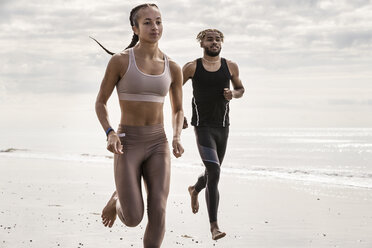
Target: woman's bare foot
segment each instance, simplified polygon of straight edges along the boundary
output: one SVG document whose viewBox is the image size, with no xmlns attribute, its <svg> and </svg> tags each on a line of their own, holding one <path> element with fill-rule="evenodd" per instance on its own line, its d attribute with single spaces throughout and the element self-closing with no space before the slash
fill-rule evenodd
<svg viewBox="0 0 372 248">
<path fill-rule="evenodd" d="M 115 191 L 108 202 L 107 203 L 102 212 L 102 216 L 101 214 L 102 219 L 102 223 L 107 227 L 107 226 L 111 228 L 113 225 L 115 221 L 117 215 L 116 210 L 116 203 L 118 198 L 117 195 L 116 191 Z"/>
<path fill-rule="evenodd" d="M 212 224 L 211 222 L 211 228 L 212 238 L 213 240 L 217 240 L 226 236 L 226 233 L 225 232 L 221 232 L 219 229 L 217 222 L 213 222 Z"/>
<path fill-rule="evenodd" d="M 198 212 L 199 208 L 198 196 L 198 192 L 196 191 L 194 186 L 189 186 L 188 189 L 191 199 L 191 205 L 192 211 L 195 215 Z"/>
</svg>

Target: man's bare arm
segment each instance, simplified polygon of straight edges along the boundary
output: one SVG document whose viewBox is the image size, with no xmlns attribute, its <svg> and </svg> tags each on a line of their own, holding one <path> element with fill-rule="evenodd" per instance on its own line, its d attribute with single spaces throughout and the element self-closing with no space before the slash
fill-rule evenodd
<svg viewBox="0 0 372 248">
<path fill-rule="evenodd" d="M 233 98 L 241 98 L 243 95 L 245 91 L 245 90 L 242 83 L 240 78 L 239 77 L 239 69 L 237 64 L 231 61 L 228 61 L 228 65 L 231 75 L 231 81 L 233 86 L 233 90 L 225 89 L 224 95 L 227 100 L 231 100 Z"/>
<path fill-rule="evenodd" d="M 183 77 L 183 85 L 191 78 L 193 77 L 196 69 L 196 61 L 192 61 L 185 64 L 182 69 Z"/>
</svg>

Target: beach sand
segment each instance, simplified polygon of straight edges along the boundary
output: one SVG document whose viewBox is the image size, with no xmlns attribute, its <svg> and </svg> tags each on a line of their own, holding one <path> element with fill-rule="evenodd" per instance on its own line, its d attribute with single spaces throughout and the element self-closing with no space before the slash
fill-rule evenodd
<svg viewBox="0 0 372 248">
<path fill-rule="evenodd" d="M 221 229 L 227 233 L 226 237 L 217 241 L 211 240 L 203 190 L 200 196 L 200 212 L 195 215 L 191 212 L 189 195 L 187 189 L 188 185 L 195 181 L 198 175 L 203 170 L 177 167 L 177 162 L 173 162 L 171 188 L 167 210 L 167 229 L 162 247 L 166 248 L 185 247 L 222 247 L 226 248 L 249 247 L 314 247 L 318 248 L 327 247 L 372 247 L 372 190 L 368 189 L 339 187 L 280 180 L 269 178 L 241 178 L 223 173 L 220 180 L 220 195 L 219 221 Z M 112 229 L 104 227 L 101 223 L 101 211 L 114 190 L 113 173 L 112 166 L 107 164 L 70 162 L 64 161 L 0 157 L 0 247 L 35 247 L 39 248 L 62 247 L 142 247 L 142 238 L 146 221 L 146 216 L 141 224 L 134 228 L 125 227 L 118 219 Z"/>
</svg>

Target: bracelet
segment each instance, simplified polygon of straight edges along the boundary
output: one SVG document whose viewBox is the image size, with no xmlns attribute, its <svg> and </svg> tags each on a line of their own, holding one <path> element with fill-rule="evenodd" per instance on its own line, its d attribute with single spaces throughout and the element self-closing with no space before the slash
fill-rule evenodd
<svg viewBox="0 0 372 248">
<path fill-rule="evenodd" d="M 109 134 L 111 131 L 114 131 L 114 129 L 110 127 L 105 131 L 106 133 L 107 138 Z"/>
</svg>

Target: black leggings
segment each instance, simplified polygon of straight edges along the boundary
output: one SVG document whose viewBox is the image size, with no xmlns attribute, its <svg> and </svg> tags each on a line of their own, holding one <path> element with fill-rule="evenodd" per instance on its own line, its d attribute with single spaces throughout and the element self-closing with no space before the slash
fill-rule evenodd
<svg viewBox="0 0 372 248">
<path fill-rule="evenodd" d="M 226 150 L 227 143 L 229 131 L 229 127 L 195 127 L 195 131 L 197 143 L 200 155 L 204 164 L 206 168 L 204 173 L 200 175 L 195 185 L 195 190 L 199 193 L 202 189 L 206 188 L 206 200 L 208 211 L 210 223 L 217 221 L 217 214 L 219 202 L 219 197 L 218 184 L 220 176 L 220 167 L 222 163 Z"/>
</svg>

